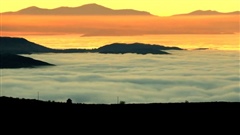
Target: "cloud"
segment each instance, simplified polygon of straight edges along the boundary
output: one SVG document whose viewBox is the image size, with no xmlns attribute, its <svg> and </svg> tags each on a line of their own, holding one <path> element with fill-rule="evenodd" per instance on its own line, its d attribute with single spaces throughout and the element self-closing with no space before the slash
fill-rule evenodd
<svg viewBox="0 0 240 135">
<path fill-rule="evenodd" d="M 175 51 L 170 55 L 146 55 L 126 54 L 122 55 L 108 54 L 77 53 L 71 54 L 34 54 L 26 56 L 56 64 L 58 66 L 50 67 L 46 67 L 31 69 L 2 69 L 2 82 L 1 86 L 3 95 L 8 96 L 24 98 L 37 98 L 38 92 L 41 100 L 49 100 L 65 102 L 69 98 L 78 103 L 116 103 L 117 97 L 127 103 L 140 103 L 163 102 L 183 102 L 187 100 L 191 102 L 224 101 L 240 102 L 239 87 L 239 59 L 237 51 L 228 51 L 207 50 L 203 51 Z"/>
</svg>

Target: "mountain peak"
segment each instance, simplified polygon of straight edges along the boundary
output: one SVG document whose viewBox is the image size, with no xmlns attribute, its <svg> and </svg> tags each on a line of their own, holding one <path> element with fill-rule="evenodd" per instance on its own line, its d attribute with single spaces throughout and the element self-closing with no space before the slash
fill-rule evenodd
<svg viewBox="0 0 240 135">
<path fill-rule="evenodd" d="M 88 3 L 90 4 L 86 4 L 79 7 L 104 7 L 104 6 L 94 3 Z"/>
<path fill-rule="evenodd" d="M 200 15 L 207 14 L 217 14 L 221 13 L 213 10 L 197 10 L 195 11 L 194 11 L 188 14 Z"/>
<path fill-rule="evenodd" d="M 239 11 L 224 13 L 213 10 L 197 10 L 189 13 L 183 14 L 178 14 L 173 16 L 192 16 L 197 15 L 195 16 L 202 15 L 234 15 L 239 14 Z"/>
<path fill-rule="evenodd" d="M 31 6 L 27 8 L 24 9 L 41 9 L 39 7 L 35 6 Z"/>
<path fill-rule="evenodd" d="M 30 7 L 29 7 L 19 10 L 20 11 L 33 10 L 37 10 L 42 9 L 36 6 L 32 6 Z"/>
<path fill-rule="evenodd" d="M 151 16 L 153 15 L 148 12 L 135 10 L 131 9 L 132 10 L 126 9 L 116 10 L 96 4 L 97 3 L 92 3 L 88 4 L 82 5 L 78 7 L 60 7 L 53 9 L 45 9 L 34 6 L 33 6 L 20 10 L 16 12 L 6 12 L 2 14 L 7 14 L 26 15 L 146 15 Z"/>
<path fill-rule="evenodd" d="M 89 3 L 91 4 L 86 4 L 78 7 L 76 8 L 81 8 L 82 10 L 86 9 L 87 10 L 93 10 L 104 9 L 113 10 L 111 9 L 95 3 Z"/>
<path fill-rule="evenodd" d="M 27 7 L 29 8 L 22 9 L 16 12 L 12 12 L 14 15 L 14 13 L 21 14 L 30 14 L 28 13 L 32 14 L 30 13 L 41 14 L 42 12 L 46 13 L 44 11 L 48 9 L 44 9 L 34 6 L 30 6 L 32 7 Z"/>
</svg>

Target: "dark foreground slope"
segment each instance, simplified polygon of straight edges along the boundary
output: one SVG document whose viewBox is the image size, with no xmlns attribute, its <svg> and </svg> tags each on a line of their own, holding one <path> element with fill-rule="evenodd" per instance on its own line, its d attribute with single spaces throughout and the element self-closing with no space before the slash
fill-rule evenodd
<svg viewBox="0 0 240 135">
<path fill-rule="evenodd" d="M 240 113 L 240 102 L 210 102 L 188 103 L 159 103 L 137 104 L 87 104 L 66 102 L 62 102 L 44 101 L 33 99 L 23 99 L 8 97 L 0 97 L 0 101 L 1 113 L 15 112 L 20 113 L 29 114 L 27 113 L 56 114 L 76 114 L 80 115 L 86 113 L 93 113 L 97 115 L 104 113 L 105 114 L 127 114 L 131 115 L 133 114 L 137 115 L 146 113 L 146 114 L 150 113 L 156 115 L 165 115 L 174 114 L 178 116 L 181 115 L 189 114 L 193 115 L 198 114 L 205 115 L 203 114 L 215 115 L 223 113 L 228 114 L 232 114 L 232 115 Z"/>
<path fill-rule="evenodd" d="M 159 133 L 164 131 L 169 132 L 175 131 L 179 132 L 179 128 L 185 133 L 187 131 L 192 133 L 192 129 L 195 129 L 194 132 L 200 130 L 205 132 L 209 128 L 215 132 L 224 129 L 229 129 L 226 131 L 230 132 L 238 129 L 237 124 L 240 112 L 239 109 L 240 102 L 217 102 L 195 103 L 163 103 L 141 104 L 82 104 L 62 102 L 42 101 L 31 99 L 23 99 L 4 97 L 0 97 L 0 113 L 2 117 L 1 122 L 6 128 L 17 126 L 15 127 L 24 126 L 26 128 L 32 127 L 37 128 L 36 131 L 41 130 L 45 131 L 46 128 L 54 129 L 61 132 L 65 129 L 69 131 L 76 130 L 80 131 L 87 130 L 87 133 L 92 132 L 99 132 L 99 128 L 105 133 L 106 131 L 119 130 L 126 132 L 127 129 L 131 129 L 135 132 L 137 131 L 142 132 L 142 130 L 153 130 Z"/>
<path fill-rule="evenodd" d="M 54 133 L 62 132 L 66 131 L 66 133 L 73 131 L 76 133 L 96 133 L 105 132 L 128 133 L 138 133 L 146 131 L 147 134 L 175 133 L 189 133 L 193 134 L 196 132 L 208 133 L 213 131 L 213 133 L 226 131 L 224 132 L 231 134 L 236 133 L 239 129 L 238 125 L 239 113 L 239 103 L 219 102 L 193 103 L 164 103 L 142 104 L 87 104 L 61 103 L 49 101 L 48 102 L 30 99 L 23 99 L 4 97 L 0 97 L 1 130 L 5 129 L 9 132 L 14 131 L 20 132 L 18 129 L 25 132 L 28 130 L 36 132 L 40 132 L 49 133 L 49 131 L 54 130 Z"/>
</svg>

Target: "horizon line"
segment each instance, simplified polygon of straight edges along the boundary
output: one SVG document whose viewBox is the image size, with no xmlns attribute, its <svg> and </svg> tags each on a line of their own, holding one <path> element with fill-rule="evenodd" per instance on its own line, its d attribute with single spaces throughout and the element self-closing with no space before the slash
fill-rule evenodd
<svg viewBox="0 0 240 135">
<path fill-rule="evenodd" d="M 88 5 L 95 5 L 99 6 L 113 10 L 133 10 L 141 12 L 146 12 L 150 14 L 151 15 L 161 17 L 168 17 L 182 15 L 191 15 L 189 14 L 197 11 L 208 12 L 208 11 L 211 12 L 217 12 L 221 14 L 224 14 L 236 12 L 240 12 L 240 10 L 235 10 L 227 12 L 224 12 L 216 10 L 208 9 L 204 10 L 202 9 L 198 9 L 183 13 L 178 13 L 170 15 L 158 15 L 154 14 L 149 11 L 139 10 L 131 8 L 114 9 L 106 6 L 95 3 L 87 3 L 89 4 L 85 4 L 77 6 L 60 6 L 53 8 L 46 8 L 34 5 L 33 6 L 29 6 L 24 8 L 22 8 L 18 10 L 12 11 L 14 10 L 10 11 L 6 11 L 0 12 L 1 16 L 2 15 L 6 13 L 15 13 L 25 9 L 32 8 L 36 8 L 46 10 L 52 10 L 62 8 L 77 8 Z"/>
</svg>

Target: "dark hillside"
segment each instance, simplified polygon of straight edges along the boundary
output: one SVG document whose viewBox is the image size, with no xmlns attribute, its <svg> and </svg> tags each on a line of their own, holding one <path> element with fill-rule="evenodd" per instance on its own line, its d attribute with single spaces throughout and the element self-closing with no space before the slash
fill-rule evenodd
<svg viewBox="0 0 240 135">
<path fill-rule="evenodd" d="M 178 103 L 149 103 L 143 104 L 145 103 L 131 104 L 89 104 L 66 102 L 43 101 L 34 99 L 24 99 L 8 97 L 0 97 L 0 107 L 3 109 L 2 112 L 14 111 L 30 113 L 37 112 L 62 113 L 60 112 L 73 113 L 85 113 L 89 112 L 100 113 L 130 113 L 128 114 L 135 113 L 157 113 L 161 114 L 176 113 L 177 115 L 186 113 L 188 114 L 193 113 L 212 114 L 225 112 L 234 114 L 240 112 L 240 102 L 200 102 L 184 103 L 186 102 Z"/>
<path fill-rule="evenodd" d="M 161 50 L 183 50 L 183 49 L 176 47 L 169 47 L 158 45 L 147 44 L 141 43 L 134 43 L 130 44 L 122 43 L 115 43 L 107 45 L 101 47 L 97 49 L 97 52 L 102 53 L 112 53 L 116 54 L 121 53 L 121 54 L 128 53 L 147 54 L 170 54 L 167 52 Z"/>
<path fill-rule="evenodd" d="M 0 53 L 7 53 L 18 54 L 22 54 L 39 53 L 50 52 L 54 50 L 49 48 L 48 48 L 29 41 L 23 38 L 7 37 L 0 37 L 0 49 L 1 47 Z"/>
<path fill-rule="evenodd" d="M 52 64 L 38 60 L 37 60 L 30 58 L 14 54 L 4 54 L 6 53 L 2 54 L 0 52 L 0 68 L 31 68 L 39 66 L 53 66 L 53 64 Z"/>
</svg>

